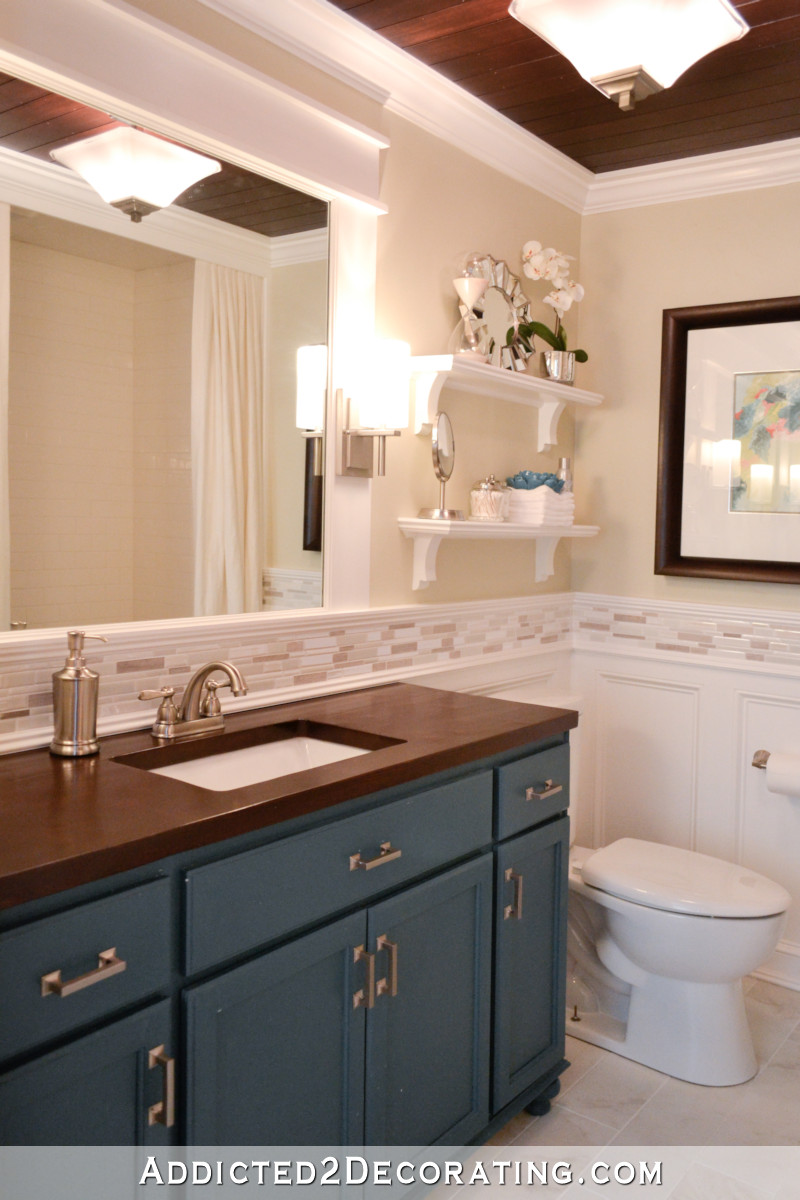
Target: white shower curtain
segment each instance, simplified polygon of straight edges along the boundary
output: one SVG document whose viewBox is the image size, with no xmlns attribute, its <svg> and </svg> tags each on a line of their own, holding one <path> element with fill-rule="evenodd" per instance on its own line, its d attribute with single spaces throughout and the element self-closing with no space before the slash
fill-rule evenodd
<svg viewBox="0 0 800 1200">
<path fill-rule="evenodd" d="M 192 338 L 192 461 L 195 545 L 195 615 L 258 611 L 262 604 L 262 565 L 264 530 L 264 424 L 266 373 L 266 281 L 257 275 L 198 261 L 195 268 Z"/>
<path fill-rule="evenodd" d="M 0 203 L 0 632 L 9 630 L 11 617 L 10 606 L 10 545 L 9 442 L 8 422 L 9 408 L 9 330 L 10 308 L 10 205 Z"/>
</svg>

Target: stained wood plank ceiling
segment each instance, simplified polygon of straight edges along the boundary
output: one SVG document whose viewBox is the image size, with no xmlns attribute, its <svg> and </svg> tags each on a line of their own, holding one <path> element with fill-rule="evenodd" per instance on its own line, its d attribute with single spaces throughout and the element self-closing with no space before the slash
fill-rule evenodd
<svg viewBox="0 0 800 1200">
<path fill-rule="evenodd" d="M 569 62 L 508 14 L 508 0 L 329 0 L 335 6 L 479 98 L 517 124 L 595 173 L 656 163 L 713 152 L 754 146 L 800 136 L 800 0 L 733 0 L 751 29 L 741 41 L 715 51 L 690 68 L 672 87 L 637 104 L 634 112 L 624 113 L 581 78 Z"/>
</svg>

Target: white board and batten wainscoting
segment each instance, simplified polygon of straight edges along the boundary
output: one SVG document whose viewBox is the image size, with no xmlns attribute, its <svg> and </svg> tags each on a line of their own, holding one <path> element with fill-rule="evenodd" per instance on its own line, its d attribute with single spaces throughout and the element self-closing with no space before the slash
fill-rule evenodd
<svg viewBox="0 0 800 1200">
<path fill-rule="evenodd" d="M 755 750 L 800 754 L 800 615 L 576 594 L 572 597 L 571 646 L 543 658 L 542 654 L 489 668 L 495 681 L 464 677 L 464 688 L 508 698 L 577 707 L 580 712 L 580 728 L 571 734 L 576 841 L 598 847 L 624 836 L 673 844 L 738 862 L 782 884 L 794 898 L 783 935 L 773 958 L 756 974 L 771 981 L 800 991 L 800 799 L 767 791 L 766 773 L 751 766 Z"/>
</svg>

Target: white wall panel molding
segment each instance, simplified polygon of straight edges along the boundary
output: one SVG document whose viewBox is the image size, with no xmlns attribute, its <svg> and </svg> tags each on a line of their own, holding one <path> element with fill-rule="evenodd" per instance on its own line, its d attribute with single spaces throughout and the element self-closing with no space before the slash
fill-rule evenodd
<svg viewBox="0 0 800 1200">
<path fill-rule="evenodd" d="M 699 702 L 701 687 L 666 679 L 601 670 L 597 673 L 594 690 L 595 756 L 595 780 L 594 845 L 604 845 L 624 835 L 692 848 L 696 845 Z"/>
<path fill-rule="evenodd" d="M 791 691 L 788 686 L 776 693 L 745 688 L 736 691 L 736 737 L 738 797 L 737 861 L 774 879 L 785 887 L 795 899 L 776 953 L 764 969 L 763 976 L 782 983 L 788 975 L 794 981 L 792 985 L 800 989 L 800 799 L 773 793 L 767 790 L 765 772 L 752 767 L 753 754 L 758 748 L 774 752 L 800 753 L 800 689 L 796 684 Z"/>
</svg>

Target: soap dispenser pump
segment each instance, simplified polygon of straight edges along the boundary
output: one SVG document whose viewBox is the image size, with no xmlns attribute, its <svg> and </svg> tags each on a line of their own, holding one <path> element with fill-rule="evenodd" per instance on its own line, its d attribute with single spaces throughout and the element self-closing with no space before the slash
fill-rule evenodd
<svg viewBox="0 0 800 1200">
<path fill-rule="evenodd" d="M 50 745 L 50 753 L 64 757 L 78 757 L 96 754 L 99 750 L 96 729 L 99 675 L 87 666 L 83 655 L 84 639 L 88 636 L 107 643 L 107 638 L 100 635 L 88 635 L 81 631 L 74 630 L 67 633 L 69 651 L 63 668 L 53 674 L 54 738 Z"/>
</svg>

